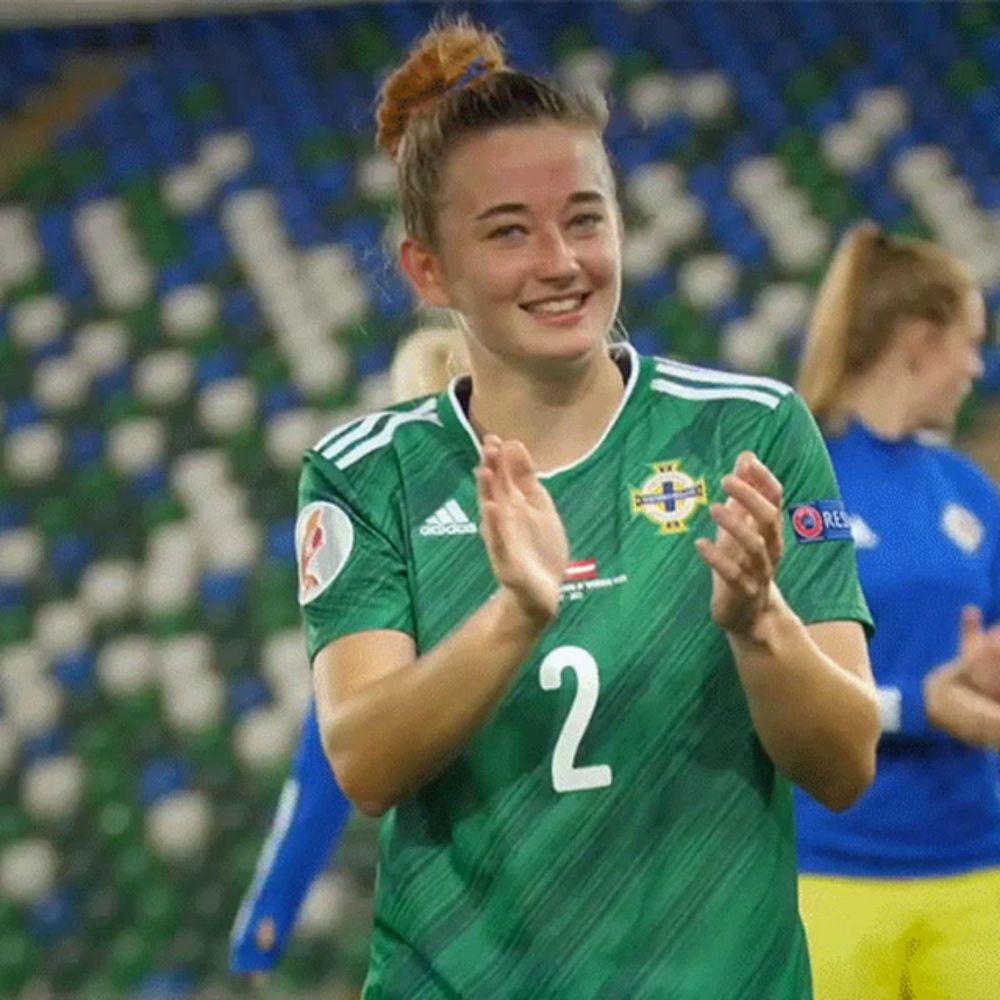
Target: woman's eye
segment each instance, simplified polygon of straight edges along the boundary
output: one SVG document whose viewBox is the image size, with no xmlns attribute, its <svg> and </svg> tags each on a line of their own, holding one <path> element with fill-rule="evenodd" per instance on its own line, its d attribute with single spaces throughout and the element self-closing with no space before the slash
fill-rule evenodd
<svg viewBox="0 0 1000 1000">
<path fill-rule="evenodd" d="M 586 229 L 595 227 L 603 221 L 603 216 L 598 213 L 581 213 L 572 217 L 570 223 L 573 227 Z"/>
<path fill-rule="evenodd" d="M 488 239 L 505 238 L 512 236 L 525 234 L 526 230 L 524 226 L 520 224 L 508 224 L 496 228 L 488 234 Z"/>
</svg>

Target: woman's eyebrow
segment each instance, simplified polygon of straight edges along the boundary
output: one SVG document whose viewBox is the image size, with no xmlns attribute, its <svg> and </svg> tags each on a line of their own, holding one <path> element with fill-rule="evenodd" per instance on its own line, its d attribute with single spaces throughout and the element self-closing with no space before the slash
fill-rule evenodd
<svg viewBox="0 0 1000 1000">
<path fill-rule="evenodd" d="M 491 206 L 475 216 L 475 221 L 482 221 L 498 215 L 506 214 L 527 213 L 529 210 L 527 205 L 523 203 L 506 202 Z M 568 204 L 591 204 L 605 201 L 604 197 L 600 192 L 593 190 L 586 190 L 573 193 L 568 200 Z"/>
</svg>

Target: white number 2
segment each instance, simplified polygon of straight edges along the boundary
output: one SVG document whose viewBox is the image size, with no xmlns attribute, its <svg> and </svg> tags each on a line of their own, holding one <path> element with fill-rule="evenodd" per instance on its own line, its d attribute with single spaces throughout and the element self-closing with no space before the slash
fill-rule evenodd
<svg viewBox="0 0 1000 1000">
<path fill-rule="evenodd" d="M 563 671 L 570 668 L 577 674 L 577 687 L 576 694 L 554 748 L 551 767 L 553 786 L 556 792 L 571 792 L 606 787 L 612 783 L 612 768 L 606 764 L 578 766 L 574 763 L 575 756 L 597 704 L 600 682 L 597 662 L 591 654 L 582 648 L 574 646 L 561 646 L 548 654 L 541 663 L 539 680 L 542 688 L 549 691 L 561 688 Z"/>
</svg>

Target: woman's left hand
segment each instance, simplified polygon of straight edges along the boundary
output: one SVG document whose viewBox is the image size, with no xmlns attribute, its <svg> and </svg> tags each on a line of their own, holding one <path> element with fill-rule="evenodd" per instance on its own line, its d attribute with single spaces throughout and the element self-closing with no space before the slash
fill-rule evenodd
<svg viewBox="0 0 1000 1000">
<path fill-rule="evenodd" d="M 963 608 L 961 627 L 961 640 L 959 660 L 963 676 L 975 688 L 995 701 L 1000 702 L 1000 624 L 984 630 L 982 612 L 976 605 L 968 605 Z"/>
<path fill-rule="evenodd" d="M 735 635 L 748 636 L 773 600 L 774 579 L 784 548 L 783 521 L 783 490 L 781 484 L 765 465 L 751 452 L 741 452 L 732 472 L 721 480 L 728 497 L 724 504 L 712 504 L 710 512 L 718 527 L 716 540 L 698 539 L 695 543 L 700 555 L 712 569 L 713 587 L 711 613 L 716 624 Z"/>
</svg>

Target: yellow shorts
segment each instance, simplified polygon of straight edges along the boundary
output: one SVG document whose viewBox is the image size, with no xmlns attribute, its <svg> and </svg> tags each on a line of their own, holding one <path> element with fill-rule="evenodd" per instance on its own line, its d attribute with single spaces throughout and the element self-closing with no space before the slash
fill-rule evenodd
<svg viewBox="0 0 1000 1000">
<path fill-rule="evenodd" d="M 1000 869 L 991 869 L 958 876 L 892 880 L 809 875 L 799 877 L 800 909 L 806 929 L 813 972 L 815 1000 L 998 1000 L 1000 996 Z"/>
</svg>

